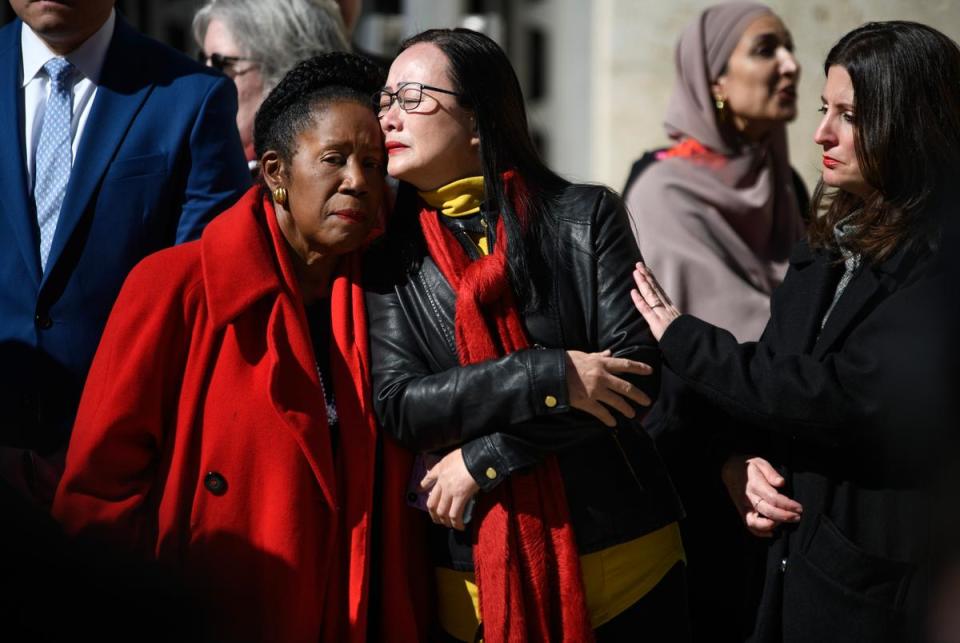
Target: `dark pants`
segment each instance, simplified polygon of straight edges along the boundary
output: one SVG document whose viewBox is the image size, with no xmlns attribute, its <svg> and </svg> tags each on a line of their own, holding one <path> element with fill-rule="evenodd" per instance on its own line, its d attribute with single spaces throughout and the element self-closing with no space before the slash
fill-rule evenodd
<svg viewBox="0 0 960 643">
<path fill-rule="evenodd" d="M 652 590 L 628 609 L 595 630 L 596 643 L 609 643 L 634 642 L 640 640 L 654 641 L 658 643 L 690 643 L 691 637 L 688 608 L 686 573 L 684 563 L 678 562 Z M 443 631 L 438 631 L 431 639 L 434 643 L 463 643 Z"/>
<path fill-rule="evenodd" d="M 684 564 L 680 562 L 675 565 L 651 591 L 629 608 L 595 630 L 596 643 L 615 643 L 641 641 L 654 641 L 658 643 L 689 643 L 691 639 L 688 605 L 686 573 Z"/>
</svg>

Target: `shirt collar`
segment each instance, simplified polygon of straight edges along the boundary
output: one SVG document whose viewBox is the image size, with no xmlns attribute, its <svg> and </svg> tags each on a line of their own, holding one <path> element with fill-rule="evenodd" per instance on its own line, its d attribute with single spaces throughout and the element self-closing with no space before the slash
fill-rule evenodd
<svg viewBox="0 0 960 643">
<path fill-rule="evenodd" d="M 99 83 L 102 68 L 113 33 L 116 17 L 115 10 L 111 10 L 110 15 L 101 27 L 76 49 L 64 57 L 75 66 L 81 75 L 95 84 Z M 24 23 L 21 30 L 22 72 L 22 83 L 25 87 L 41 70 L 48 61 L 57 56 L 29 26 Z"/>
</svg>

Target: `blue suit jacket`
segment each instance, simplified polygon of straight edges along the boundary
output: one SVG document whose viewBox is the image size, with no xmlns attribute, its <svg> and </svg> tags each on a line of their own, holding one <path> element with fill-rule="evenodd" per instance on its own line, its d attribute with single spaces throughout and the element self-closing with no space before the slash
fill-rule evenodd
<svg viewBox="0 0 960 643">
<path fill-rule="evenodd" d="M 181 54 L 136 32 L 118 16 L 93 104 L 76 155 L 45 272 L 40 267 L 38 234 L 33 196 L 28 190 L 24 156 L 20 19 L 0 29 L 0 130 L 6 137 L 5 152 L 0 157 L 0 445 L 15 446 L 48 453 L 65 447 L 83 383 L 110 309 L 128 272 L 144 255 L 173 244 L 198 237 L 207 221 L 233 203 L 251 181 L 235 124 L 236 92 L 232 82 Z"/>
</svg>

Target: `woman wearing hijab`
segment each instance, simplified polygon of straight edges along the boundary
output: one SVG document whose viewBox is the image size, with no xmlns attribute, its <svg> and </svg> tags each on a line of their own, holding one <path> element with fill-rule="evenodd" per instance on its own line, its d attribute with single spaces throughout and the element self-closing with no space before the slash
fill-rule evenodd
<svg viewBox="0 0 960 643">
<path fill-rule="evenodd" d="M 731 331 L 741 341 L 758 339 L 769 314 L 769 297 L 784 275 L 791 246 L 802 236 L 806 191 L 789 166 L 785 125 L 796 116 L 796 90 L 800 69 L 793 53 L 792 37 L 780 19 L 761 3 L 733 2 L 706 8 L 683 32 L 676 48 L 676 80 L 664 123 L 674 146 L 646 156 L 635 164 L 625 195 L 635 234 L 646 262 L 679 307 Z M 682 527 L 689 562 L 691 610 L 695 635 L 736 639 L 749 617 L 749 573 L 744 575 L 744 561 L 759 561 L 761 553 L 730 512 L 711 441 L 700 436 L 723 421 L 665 368 L 660 396 L 644 423 L 657 440 L 688 513 Z M 711 617 L 717 609 L 734 616 L 719 623 Z"/>
<path fill-rule="evenodd" d="M 653 155 L 656 162 L 650 163 L 624 192 L 642 255 L 679 306 L 730 330 L 742 341 L 758 338 L 769 313 L 769 295 L 783 277 L 790 248 L 803 235 L 802 213 L 807 195 L 789 166 L 785 125 L 797 115 L 796 94 L 800 68 L 794 56 L 792 38 L 781 20 L 762 4 L 737 2 L 707 8 L 684 31 L 676 50 L 677 77 L 665 120 L 666 132 L 676 144 Z"/>
</svg>

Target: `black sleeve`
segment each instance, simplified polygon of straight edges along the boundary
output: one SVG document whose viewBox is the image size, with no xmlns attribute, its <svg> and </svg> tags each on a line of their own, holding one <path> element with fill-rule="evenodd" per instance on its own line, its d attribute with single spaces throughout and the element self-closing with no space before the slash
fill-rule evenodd
<svg viewBox="0 0 960 643">
<path fill-rule="evenodd" d="M 523 432 L 526 424 L 535 418 L 563 415 L 568 409 L 564 351 L 527 349 L 496 359 L 434 372 L 416 337 L 397 293 L 392 289 L 381 292 L 370 290 L 367 294 L 375 412 L 384 428 L 406 447 L 417 452 L 445 449 L 496 431 Z"/>
<path fill-rule="evenodd" d="M 545 452 L 565 449 L 610 430 L 593 417 L 570 408 L 567 394 L 565 349 L 557 348 L 522 350 L 500 358 L 435 372 L 395 288 L 370 288 L 367 293 L 375 409 L 384 428 L 406 447 L 419 452 L 444 449 L 462 445 L 473 457 L 471 470 L 474 475 L 491 466 L 506 473 L 537 462 Z M 589 261 L 590 290 L 597 295 L 590 306 L 595 318 L 589 321 L 594 345 L 589 350 L 610 349 L 616 356 L 640 360 L 658 368 L 660 355 L 646 325 L 629 299 L 630 274 L 640 255 L 627 223 L 627 216 L 618 198 L 605 192 L 592 202 L 591 248 L 578 260 Z M 632 378 L 650 397 L 655 397 L 659 379 L 657 375 Z M 487 437 L 475 445 L 470 442 Z"/>
<path fill-rule="evenodd" d="M 661 353 L 648 326 L 633 304 L 630 292 L 634 287 L 633 274 L 636 263 L 643 260 L 629 224 L 629 216 L 621 199 L 608 190 L 603 190 L 594 212 L 592 227 L 593 237 L 592 242 L 595 255 L 595 284 L 590 285 L 590 291 L 596 293 L 592 307 L 588 307 L 594 319 L 588 321 L 588 333 L 591 339 L 590 351 L 610 350 L 614 356 L 646 363 L 655 369 L 650 376 L 623 375 L 623 377 L 645 392 L 654 401 L 659 395 Z M 635 409 L 641 416 L 647 410 L 634 404 Z"/>
<path fill-rule="evenodd" d="M 813 355 L 781 353 L 773 349 L 766 333 L 760 342 L 738 344 L 732 334 L 684 314 L 670 325 L 660 341 L 665 362 L 690 386 L 735 419 L 759 430 L 773 432 L 818 448 L 848 447 L 867 458 L 898 464 L 926 453 L 936 423 L 928 420 L 942 395 L 938 393 L 942 358 L 937 356 L 942 332 L 929 302 L 930 281 L 902 289 L 885 298 L 852 329 L 840 349 L 817 360 Z"/>
</svg>

